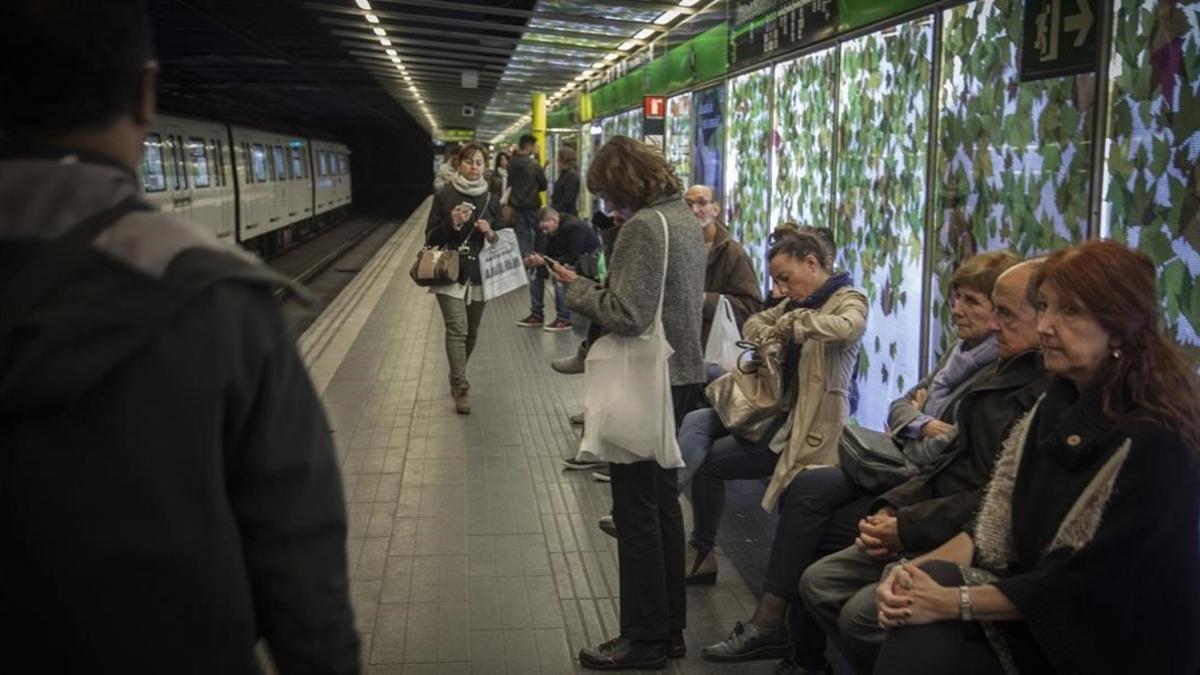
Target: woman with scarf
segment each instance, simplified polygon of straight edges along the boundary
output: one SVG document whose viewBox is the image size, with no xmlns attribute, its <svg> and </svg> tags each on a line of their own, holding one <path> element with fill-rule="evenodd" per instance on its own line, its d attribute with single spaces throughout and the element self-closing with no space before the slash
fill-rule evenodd
<svg viewBox="0 0 1200 675">
<path fill-rule="evenodd" d="M 483 175 L 486 163 L 486 154 L 482 145 L 471 143 L 462 147 L 456 157 L 457 172 L 451 181 L 435 193 L 426 227 L 426 246 L 461 251 L 459 282 L 430 288 L 436 296 L 445 326 L 445 346 L 450 368 L 450 390 L 458 414 L 469 414 L 471 409 L 468 397 L 469 384 L 466 375 L 467 363 L 475 345 L 485 305 L 477 260 L 485 240 L 493 242 L 498 238 L 493 229 L 501 227 L 499 201 L 489 190 Z"/>
<path fill-rule="evenodd" d="M 1144 254 L 1111 241 L 1093 241 L 1053 253 L 1032 279 L 1030 288 L 1046 370 L 1056 377 L 1033 410 L 1016 424 L 997 461 L 974 527 L 929 553 L 891 568 L 875 590 L 879 624 L 889 632 L 873 672 L 893 674 L 1004 673 L 1200 673 L 1200 472 L 1200 390 L 1195 365 L 1162 327 L 1155 264 Z"/>
<path fill-rule="evenodd" d="M 714 442 L 692 480 L 693 532 L 688 546 L 686 567 L 689 583 L 706 583 L 716 578 L 717 568 L 712 554 L 725 500 L 725 481 L 772 477 L 761 504 L 769 512 L 782 492 L 809 465 L 836 465 L 838 440 L 849 412 L 848 396 L 861 338 L 866 328 L 867 300 L 862 292 L 852 287 L 849 273 L 832 273 L 825 247 L 818 237 L 806 231 L 789 231 L 779 237 L 768 252 L 770 277 L 789 300 L 750 317 L 742 328 L 745 339 L 761 344 L 774 340 L 790 344 L 787 364 L 796 364 L 785 393 L 793 402 L 774 434 L 768 433 L 762 442 L 752 442 L 732 435 L 720 425 L 716 412 L 708 408 L 689 413 L 682 426 L 697 422 L 692 416 L 708 416 L 704 423 L 717 426 Z"/>
</svg>

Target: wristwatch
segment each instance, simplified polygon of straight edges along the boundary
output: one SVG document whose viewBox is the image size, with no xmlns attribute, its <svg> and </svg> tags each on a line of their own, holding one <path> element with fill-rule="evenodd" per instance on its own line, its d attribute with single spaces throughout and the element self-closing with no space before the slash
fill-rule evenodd
<svg viewBox="0 0 1200 675">
<path fill-rule="evenodd" d="M 968 585 L 963 585 L 959 587 L 959 599 L 960 617 L 962 621 L 973 621 L 973 607 Z"/>
</svg>

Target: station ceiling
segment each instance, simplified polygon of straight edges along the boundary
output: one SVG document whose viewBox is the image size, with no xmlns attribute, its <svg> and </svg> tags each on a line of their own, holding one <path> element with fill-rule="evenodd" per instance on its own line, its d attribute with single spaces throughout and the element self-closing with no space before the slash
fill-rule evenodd
<svg viewBox="0 0 1200 675">
<path fill-rule="evenodd" d="M 632 55 L 715 0 L 153 0 L 151 4 L 161 65 L 164 108 L 238 119 L 247 123 L 333 131 L 348 125 L 385 125 L 403 131 L 415 124 L 434 135 L 447 128 L 472 128 L 486 142 L 525 121 L 534 91 L 553 97 L 566 96 L 611 65 Z"/>
</svg>

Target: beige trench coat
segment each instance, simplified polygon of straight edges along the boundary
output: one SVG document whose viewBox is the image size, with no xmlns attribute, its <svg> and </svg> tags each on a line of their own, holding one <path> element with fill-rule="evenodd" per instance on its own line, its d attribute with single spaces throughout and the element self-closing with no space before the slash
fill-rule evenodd
<svg viewBox="0 0 1200 675">
<path fill-rule="evenodd" d="M 754 315 L 746 321 L 743 332 L 746 339 L 757 341 L 766 337 L 782 318 L 783 326 L 790 322 L 795 341 L 802 346 L 795 383 L 796 399 L 787 422 L 770 445 L 780 456 L 762 501 L 762 507 L 770 512 L 782 492 L 800 472 L 810 465 L 836 465 L 838 461 L 838 441 L 849 413 L 849 395 L 851 380 L 866 325 L 867 299 L 861 291 L 846 286 L 836 291 L 820 309 L 798 309 L 786 312 L 786 302 Z"/>
</svg>

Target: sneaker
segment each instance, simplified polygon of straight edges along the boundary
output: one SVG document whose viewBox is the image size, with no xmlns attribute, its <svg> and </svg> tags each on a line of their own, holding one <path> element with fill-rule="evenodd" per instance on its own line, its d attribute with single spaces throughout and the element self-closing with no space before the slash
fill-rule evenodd
<svg viewBox="0 0 1200 675">
<path fill-rule="evenodd" d="M 585 418 L 584 413 L 581 413 L 570 415 L 568 419 L 571 425 L 581 426 L 584 424 Z"/>
<path fill-rule="evenodd" d="M 618 538 L 618 534 L 612 514 L 610 513 L 600 518 L 598 522 L 598 527 L 606 534 L 614 538 Z"/>
<path fill-rule="evenodd" d="M 561 319 L 556 319 L 555 321 L 542 327 L 544 331 L 553 332 L 561 332 L 570 330 L 573 326 L 569 320 Z"/>
<path fill-rule="evenodd" d="M 610 470 L 607 464 L 603 466 L 595 469 L 592 473 L 594 480 L 602 482 L 611 482 L 611 477 Z"/>
<path fill-rule="evenodd" d="M 597 670 L 661 670 L 666 667 L 668 655 L 668 647 L 666 643 L 648 643 L 636 642 L 623 637 L 618 637 L 596 646 L 581 649 L 578 656 L 580 664 L 585 668 Z"/>
<path fill-rule="evenodd" d="M 782 624 L 772 629 L 762 629 L 750 623 L 737 622 L 732 632 L 724 641 L 701 649 L 701 658 L 706 661 L 727 663 L 749 661 L 753 660 L 782 659 L 790 655 L 792 645 L 786 626 Z"/>
<path fill-rule="evenodd" d="M 517 325 L 523 327 L 539 327 L 543 326 L 544 320 L 543 316 L 531 313 L 529 316 L 517 322 Z"/>
<path fill-rule="evenodd" d="M 561 461 L 563 467 L 568 470 L 592 470 L 608 466 L 606 462 L 581 460 L 576 458 L 563 458 Z"/>
</svg>

